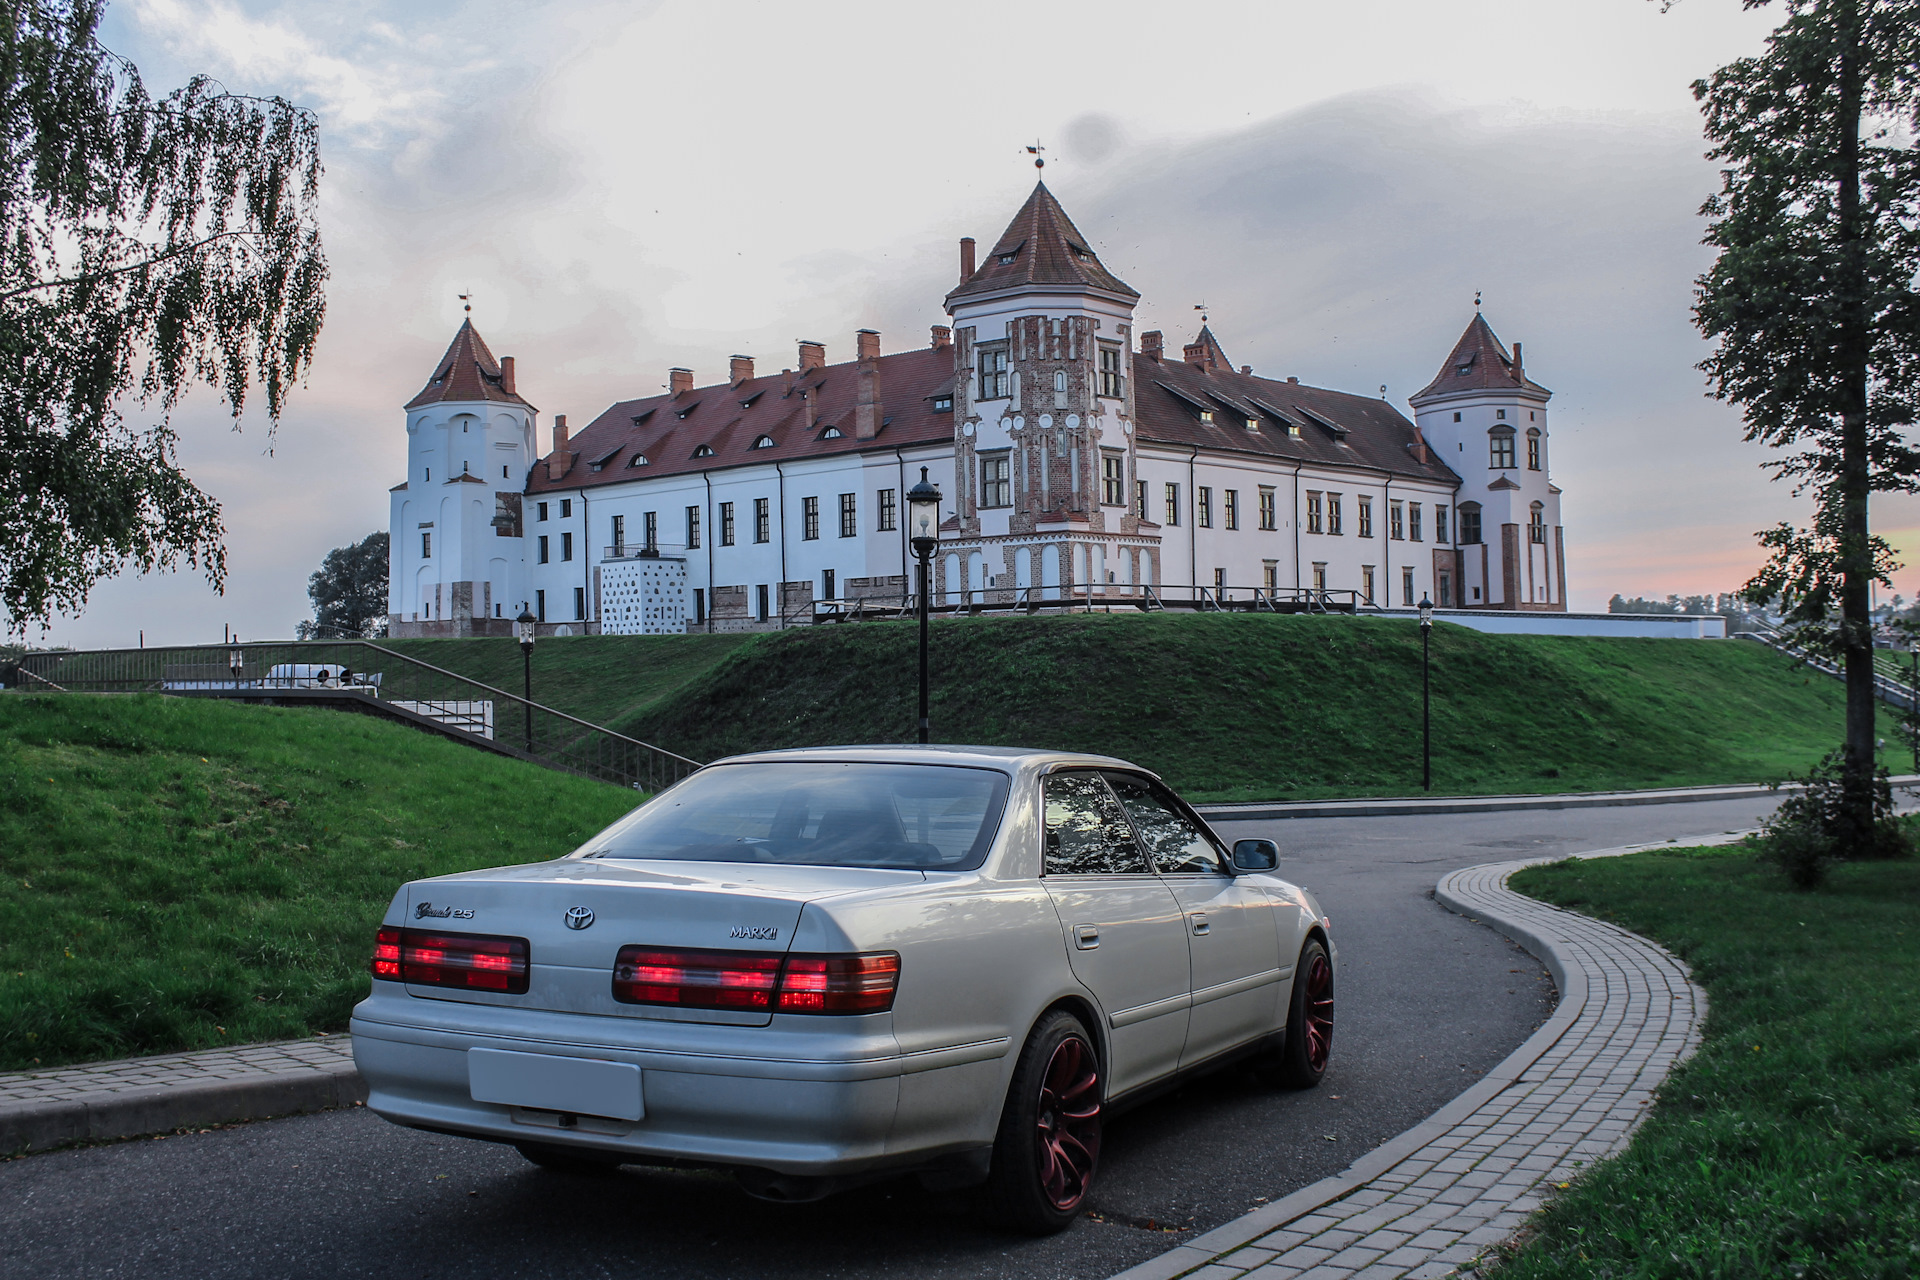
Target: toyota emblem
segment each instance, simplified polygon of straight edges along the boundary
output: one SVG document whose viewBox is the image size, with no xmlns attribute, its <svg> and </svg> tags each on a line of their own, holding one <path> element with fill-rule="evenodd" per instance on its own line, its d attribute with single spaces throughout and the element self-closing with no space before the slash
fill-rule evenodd
<svg viewBox="0 0 1920 1280">
<path fill-rule="evenodd" d="M 583 906 L 573 906 L 566 911 L 564 918 L 567 928 L 575 930 L 583 930 L 589 927 L 594 923 L 595 915 L 591 909 Z"/>
</svg>

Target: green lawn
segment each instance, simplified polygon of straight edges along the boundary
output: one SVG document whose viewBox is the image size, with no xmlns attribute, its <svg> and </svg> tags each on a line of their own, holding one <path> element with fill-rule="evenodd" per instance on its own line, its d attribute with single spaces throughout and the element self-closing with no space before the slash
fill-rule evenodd
<svg viewBox="0 0 1920 1280">
<path fill-rule="evenodd" d="M 293 1036 L 344 1028 L 351 1005 L 365 992 L 374 928 L 397 886 L 410 878 L 557 856 L 631 808 L 636 794 L 474 750 L 398 724 L 342 712 L 269 708 L 149 695 L 93 696 L 0 694 L 0 1070 Z"/>
<path fill-rule="evenodd" d="M 1415 793 L 1420 786 L 1420 639 L 1414 621 L 1265 615 L 1096 615 L 944 620 L 932 627 L 932 730 L 939 741 L 1104 751 L 1154 768 L 1196 799 L 1221 801 Z M 1807 770 L 1842 738 L 1843 685 L 1751 642 L 1494 636 L 1441 623 L 1432 633 L 1434 786 L 1437 793 L 1533 792 L 1771 781 Z M 915 631 L 909 623 L 868 623 L 761 635 L 642 709 L 608 722 L 625 732 L 703 761 L 737 751 L 804 745 L 911 740 L 915 700 Z M 1892 768 L 1903 769 L 1902 737 L 1891 715 L 1882 722 Z"/>
<path fill-rule="evenodd" d="M 1792 891 L 1747 848 L 1737 846 L 1560 863 L 1521 872 L 1511 885 L 1548 902 L 1610 920 L 1657 940 L 1687 961 L 1711 1001 L 1704 1047 L 1669 1079 L 1650 1118 L 1624 1153 L 1584 1174 L 1537 1217 L 1531 1241 L 1494 1272 L 1500 1280 L 1564 1280 L 1568 1278 L 1883 1280 L 1920 1275 L 1920 862 L 1846 864 L 1813 894 Z"/>
</svg>

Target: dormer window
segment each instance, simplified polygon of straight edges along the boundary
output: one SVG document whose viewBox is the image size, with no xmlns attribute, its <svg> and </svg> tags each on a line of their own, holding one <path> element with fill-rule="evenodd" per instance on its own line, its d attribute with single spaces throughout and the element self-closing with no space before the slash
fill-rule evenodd
<svg viewBox="0 0 1920 1280">
<path fill-rule="evenodd" d="M 649 465 L 649 459 L 643 454 L 636 453 L 631 458 L 628 464 L 629 467 L 641 467 Z"/>
<path fill-rule="evenodd" d="M 953 397 L 949 395 L 932 397 L 932 412 L 951 412 L 953 408 Z"/>
<path fill-rule="evenodd" d="M 1018 251 L 999 255 L 997 259 L 998 264 L 1003 265 L 1010 265 L 1016 261 Z"/>
<path fill-rule="evenodd" d="M 764 388 L 739 401 L 740 408 L 745 409 L 751 408 L 764 392 Z"/>
<path fill-rule="evenodd" d="M 1085 261 L 1095 261 L 1095 255 L 1088 249 L 1082 246 L 1070 244 L 1070 248 L 1076 258 Z"/>
<path fill-rule="evenodd" d="M 698 408 L 698 402 L 690 403 L 676 411 L 676 417 L 683 420 Z"/>
<path fill-rule="evenodd" d="M 1199 420 L 1203 423 L 1211 424 L 1214 420 L 1214 412 L 1210 409 L 1199 409 L 1198 414 Z"/>
<path fill-rule="evenodd" d="M 838 439 L 843 438 L 843 434 L 839 428 L 830 426 L 821 434 L 821 439 L 825 440 Z M 769 439 L 768 444 L 772 443 Z"/>
<path fill-rule="evenodd" d="M 693 452 L 691 456 L 694 458 L 709 458 L 714 456 L 714 452 L 711 447 L 705 444 L 700 444 Z"/>
<path fill-rule="evenodd" d="M 773 447 L 774 441 L 770 435 L 763 434 L 755 439 L 749 448 L 756 449 L 763 449 Z"/>
<path fill-rule="evenodd" d="M 1248 416 L 1245 422 L 1246 429 L 1250 432 L 1258 433 L 1260 429 L 1260 424 L 1259 419 L 1255 416 Z"/>
</svg>

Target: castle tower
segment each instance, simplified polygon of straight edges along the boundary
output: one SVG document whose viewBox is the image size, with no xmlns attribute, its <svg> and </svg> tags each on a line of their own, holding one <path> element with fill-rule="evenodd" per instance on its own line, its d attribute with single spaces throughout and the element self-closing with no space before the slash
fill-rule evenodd
<svg viewBox="0 0 1920 1280">
<path fill-rule="evenodd" d="M 991 600 L 1011 602 L 1026 587 L 1049 596 L 1158 581 L 1158 528 L 1139 517 L 1130 352 L 1136 291 L 1109 272 L 1044 183 L 1040 183 L 984 258 L 976 264 L 972 239 L 962 241 L 960 282 L 945 300 L 954 328 L 955 493 L 943 548 L 942 590 L 994 588 Z"/>
<path fill-rule="evenodd" d="M 1559 488 L 1550 482 L 1547 407 L 1551 392 L 1525 376 L 1520 343 L 1509 354 L 1478 311 L 1433 381 L 1410 399 L 1423 440 L 1462 479 L 1448 536 L 1452 546 L 1435 550 L 1436 604 L 1452 607 L 1564 612 L 1567 608 Z"/>
<path fill-rule="evenodd" d="M 517 394 L 513 357 L 496 360 L 469 320 L 464 321 L 424 388 L 406 406 L 408 442 L 407 479 L 391 491 L 389 625 L 394 636 L 463 636 L 511 633 L 512 622 L 531 595 L 523 544 L 521 498 L 533 458 L 537 410 Z"/>
</svg>

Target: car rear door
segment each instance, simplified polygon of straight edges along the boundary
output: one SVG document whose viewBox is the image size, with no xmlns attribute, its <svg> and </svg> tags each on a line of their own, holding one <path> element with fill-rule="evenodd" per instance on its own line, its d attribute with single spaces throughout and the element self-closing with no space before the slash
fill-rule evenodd
<svg viewBox="0 0 1920 1280">
<path fill-rule="evenodd" d="M 1110 1097 L 1177 1070 L 1186 1036 L 1189 969 L 1184 916 L 1171 890 L 1151 869 L 1115 796 L 1097 771 L 1069 771 L 1043 778 L 1045 805 L 1045 885 L 1064 929 L 1066 950 L 1074 975 L 1099 999 L 1106 1017 L 1111 1050 L 1106 1094 Z"/>
<path fill-rule="evenodd" d="M 1141 775 L 1109 771 L 1106 776 L 1154 864 L 1182 910 L 1191 966 L 1191 1005 L 1181 1067 L 1190 1066 L 1281 1027 L 1279 999 L 1292 957 L 1281 957 L 1274 906 L 1258 885 L 1238 879 L 1228 870 L 1226 854 L 1166 788 Z"/>
</svg>

